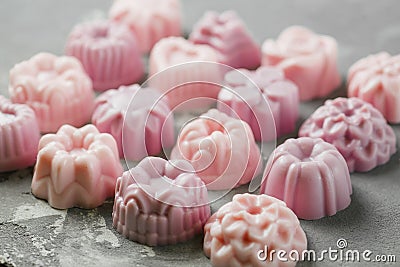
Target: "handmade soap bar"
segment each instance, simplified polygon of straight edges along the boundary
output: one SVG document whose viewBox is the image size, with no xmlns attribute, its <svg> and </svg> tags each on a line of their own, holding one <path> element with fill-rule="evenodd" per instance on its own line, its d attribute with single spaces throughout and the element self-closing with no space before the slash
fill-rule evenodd
<svg viewBox="0 0 400 267">
<path fill-rule="evenodd" d="M 276 252 L 281 250 L 286 251 L 287 255 L 292 254 L 295 250 L 300 256 L 307 247 L 307 239 L 298 219 L 294 213 L 281 201 L 275 198 L 265 195 L 238 194 L 233 197 L 233 201 L 226 204 L 210 217 L 204 228 L 205 235 L 203 248 L 206 256 L 210 258 L 212 266 L 224 267 L 237 266 L 295 266 L 297 261 L 280 261 L 277 256 L 272 250 Z"/>
<path fill-rule="evenodd" d="M 260 48 L 248 31 L 244 23 L 235 12 L 230 10 L 219 14 L 216 12 L 210 11 L 206 13 L 194 27 L 192 32 L 190 35 L 189 40 L 196 44 L 205 44 L 209 45 L 218 51 L 218 62 L 224 64 L 228 65 L 234 68 L 239 68 L 254 69 L 261 65 L 261 53 Z"/>
<path fill-rule="evenodd" d="M 11 101 L 0 95 L 0 172 L 9 171 L 25 168 L 34 164 L 36 160 L 37 148 L 40 137 L 40 133 L 38 123 L 36 119 L 34 111 L 26 105 L 20 104 L 12 104 Z"/>
<path fill-rule="evenodd" d="M 358 61 L 351 66 L 348 73 L 348 97 L 358 97 L 371 104 L 380 111 L 387 120 L 391 123 L 400 123 L 400 55 L 392 56 L 385 52 L 383 52 L 369 56 Z"/>
<path fill-rule="evenodd" d="M 106 198 L 114 196 L 115 185 L 117 178 L 122 174 L 123 169 L 118 157 L 118 152 L 116 143 L 112 136 L 108 134 L 102 134 L 92 125 L 87 125 L 79 129 L 73 127 L 69 125 L 65 125 L 60 128 L 56 134 L 49 134 L 45 135 L 40 139 L 38 156 L 31 187 L 34 195 L 39 198 L 48 200 L 49 204 L 54 208 L 63 209 L 75 207 L 86 208 L 94 208 L 103 204 Z"/>
<path fill-rule="evenodd" d="M 319 108 L 304 122 L 299 131 L 299 136 L 307 136 L 316 138 L 320 138 L 334 145 L 346 159 L 350 172 L 356 171 L 365 172 L 370 170 L 381 164 L 385 164 L 396 151 L 396 137 L 393 130 L 387 123 L 385 119 L 380 112 L 367 102 L 357 98 L 337 98 L 334 100 L 327 100 L 324 105 Z"/>
<path fill-rule="evenodd" d="M 208 189 L 217 190 L 230 189 L 249 182 L 253 178 L 259 174 L 261 170 L 261 163 L 260 150 L 255 142 L 254 137 L 248 124 L 242 120 L 233 118 L 217 110 L 213 109 L 186 124 L 182 129 L 178 137 L 177 143 L 171 153 L 171 159 L 184 159 L 190 161 L 199 176 L 207 186 Z"/>
<path fill-rule="evenodd" d="M 173 244 L 186 241 L 198 234 L 202 233 L 203 227 L 210 215 L 210 209 L 207 190 L 203 182 L 195 173 L 184 172 L 180 169 L 194 170 L 186 161 L 177 161 L 169 162 L 161 158 L 147 157 L 134 168 L 126 172 L 117 180 L 113 214 L 113 226 L 122 234 L 131 240 L 151 246 Z"/>
<path fill-rule="evenodd" d="M 285 79 L 284 74 L 281 70 L 273 67 L 261 67 L 255 71 L 249 71 L 244 69 L 234 70 L 229 72 L 225 75 L 224 88 L 219 92 L 217 106 L 219 110 L 229 115 L 237 114 L 243 120 L 249 124 L 257 141 L 270 141 L 276 138 L 294 131 L 299 114 L 299 95 L 297 86 L 289 80 Z"/>
<path fill-rule="evenodd" d="M 276 149 L 271 155 L 266 167 L 260 191 L 260 193 L 275 197 L 284 201 L 290 209 L 294 211 L 299 218 L 303 219 L 312 220 L 333 215 L 337 212 L 346 208 L 350 203 L 352 190 L 349 171 L 344 158 L 335 147 L 319 138 L 302 137 L 297 139 L 289 139 L 279 146 Z"/>
<path fill-rule="evenodd" d="M 217 61 L 217 54 L 214 49 L 206 45 L 195 45 L 184 39 L 179 37 L 170 37 L 163 39 L 157 43 L 151 52 L 149 66 L 150 77 L 149 82 L 150 87 L 157 89 L 168 97 L 171 109 L 178 108 L 182 110 L 201 108 L 210 104 L 210 100 L 216 100 L 220 87 L 218 85 L 222 79 L 220 64 L 212 63 Z"/>
<path fill-rule="evenodd" d="M 97 97 L 95 104 L 95 109 L 92 118 L 92 123 L 97 126 L 100 132 L 110 133 L 115 138 L 117 142 L 120 157 L 124 157 L 129 160 L 140 160 L 149 155 L 157 155 L 165 148 L 172 147 L 175 141 L 174 136 L 174 118 L 172 113 L 169 108 L 166 98 L 162 98 L 161 93 L 155 89 L 149 88 L 141 88 L 138 84 L 129 86 L 122 86 L 117 90 L 109 90 Z"/>
<path fill-rule="evenodd" d="M 86 71 L 92 80 L 94 89 L 98 91 L 102 91 L 112 88 L 117 88 L 121 85 L 128 85 L 140 81 L 144 73 L 144 68 L 138 43 L 136 37 L 129 29 L 126 25 L 113 23 L 106 21 L 95 21 L 81 24 L 76 26 L 69 35 L 66 47 L 66 54 L 78 58 L 83 65 Z"/>
<path fill-rule="evenodd" d="M 276 66 L 280 68 L 285 72 L 285 76 L 293 81 L 299 87 L 300 99 L 304 101 L 327 96 L 336 88 L 339 86 L 341 81 L 337 66 L 337 44 L 335 39 L 329 36 L 318 35 L 303 27 L 297 26 L 292 26 L 283 31 L 277 40 L 267 39 L 262 46 L 262 64 L 269 66 Z"/>
<path fill-rule="evenodd" d="M 150 51 L 156 42 L 165 37 L 172 36 L 181 36 L 181 9 L 179 0 L 115 0 L 110 10 L 109 16 L 112 21 L 128 25 L 131 31 L 137 36 L 142 53 L 146 53 Z"/>
<path fill-rule="evenodd" d="M 39 53 L 30 59 L 14 66 L 10 72 L 9 87 L 9 91 L 12 102 L 17 103 L 23 103 L 29 105 L 35 112 L 39 125 L 40 131 L 44 133 L 57 131 L 60 126 L 64 124 L 70 124 L 76 127 L 80 127 L 89 121 L 91 116 L 94 104 L 94 93 L 92 87 L 92 82 L 85 72 L 81 64 L 76 58 L 64 56 L 60 57 L 47 53 Z"/>
</svg>

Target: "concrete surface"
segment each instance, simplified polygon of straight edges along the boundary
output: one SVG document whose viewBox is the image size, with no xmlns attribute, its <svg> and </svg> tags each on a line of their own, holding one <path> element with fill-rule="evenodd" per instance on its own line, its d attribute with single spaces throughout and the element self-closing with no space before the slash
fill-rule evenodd
<svg viewBox="0 0 400 267">
<path fill-rule="evenodd" d="M 93 210 L 72 209 L 60 211 L 50 208 L 46 202 L 34 198 L 30 192 L 32 168 L 16 172 L 0 174 L 0 265 L 11 266 L 96 266 L 210 266 L 209 260 L 203 255 L 201 236 L 187 243 L 171 246 L 151 248 L 124 239 L 111 226 L 112 200 Z M 356 60 L 368 54 L 383 50 L 400 54 L 400 21 L 399 17 L 400 3 L 396 0 L 369 1 L 359 0 L 340 1 L 318 0 L 296 1 L 284 0 L 276 1 L 254 0 L 250 1 L 240 0 L 221 1 L 205 0 L 184 0 L 185 28 L 187 32 L 204 11 L 210 9 L 222 10 L 235 8 L 245 20 L 259 42 L 268 37 L 276 37 L 281 30 L 294 23 L 307 26 L 318 32 L 325 33 L 336 37 L 339 43 L 339 66 L 344 78 L 348 67 Z M 353 187 L 352 203 L 348 208 L 334 216 L 315 221 L 300 221 L 308 237 L 309 248 L 319 252 L 330 247 L 335 249 L 338 238 L 346 238 L 349 249 L 370 250 L 375 254 L 392 254 L 397 256 L 397 262 L 400 262 L 400 229 L 399 225 L 400 187 L 399 153 L 396 153 L 387 164 L 367 173 L 356 173 L 351 176 Z M 66 37 L 73 25 L 84 20 L 105 17 L 112 0 L 87 0 L 83 1 L 51 0 L 1 0 L 0 5 L 0 93 L 7 95 L 8 71 L 14 64 L 30 57 L 41 50 L 62 54 Z M 326 261 L 317 263 L 309 262 L 298 263 L 299 266 L 381 266 L 377 263 L 330 262 Z M 302 103 L 300 124 L 324 100 Z M 229 201 L 235 192 L 245 192 L 245 186 L 226 196 L 221 202 L 212 204 L 214 212 L 222 203 Z M 330 97 L 346 94 L 343 86 Z M 400 126 L 393 126 L 399 142 Z M 399 266 L 393 263 L 384 266 Z"/>
</svg>

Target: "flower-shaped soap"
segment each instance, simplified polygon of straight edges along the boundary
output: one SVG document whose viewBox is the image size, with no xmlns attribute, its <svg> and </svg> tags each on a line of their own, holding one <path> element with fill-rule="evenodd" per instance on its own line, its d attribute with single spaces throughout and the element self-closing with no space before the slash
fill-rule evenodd
<svg viewBox="0 0 400 267">
<path fill-rule="evenodd" d="M 400 123 L 400 55 L 392 56 L 385 52 L 381 52 L 367 57 L 358 61 L 351 66 L 348 73 L 348 97 L 358 97 L 371 104 L 380 111 L 387 120 L 391 123 Z"/>
<path fill-rule="evenodd" d="M 262 46 L 262 64 L 276 66 L 280 68 L 285 72 L 285 76 L 295 82 L 299 88 L 300 96 L 300 100 L 309 100 L 326 96 L 339 86 L 341 81 L 337 66 L 337 45 L 336 40 L 329 36 L 318 35 L 307 29 L 299 26 L 292 26 L 283 31 L 277 40 L 266 40 Z"/>
<path fill-rule="evenodd" d="M 249 182 L 253 178 L 258 175 L 261 170 L 261 162 L 260 151 L 255 141 L 249 125 L 244 121 L 230 117 L 218 110 L 212 109 L 194 120 L 186 124 L 181 131 L 176 144 L 171 153 L 171 159 L 182 159 L 190 161 L 199 176 L 207 186 L 208 189 L 217 190 L 230 189 Z"/>
<path fill-rule="evenodd" d="M 34 195 L 39 198 L 48 200 L 49 204 L 54 208 L 63 209 L 74 207 L 89 208 L 94 208 L 103 204 L 106 198 L 114 196 L 115 185 L 117 178 L 122 174 L 123 169 L 118 157 L 118 152 L 116 143 L 112 136 L 108 134 L 102 134 L 92 125 L 87 125 L 79 129 L 73 127 L 69 125 L 65 125 L 60 128 L 56 134 L 49 134 L 45 135 L 40 139 L 38 156 L 31 187 Z"/>
<path fill-rule="evenodd" d="M 115 0 L 110 10 L 109 15 L 111 20 L 120 23 L 128 25 L 131 31 L 137 36 L 141 50 L 144 53 L 149 52 L 157 41 L 165 37 L 172 36 L 181 36 L 181 9 L 179 0 Z"/>
<path fill-rule="evenodd" d="M 34 164 L 36 160 L 37 148 L 40 137 L 40 132 L 34 111 L 26 105 L 20 104 L 12 104 L 11 101 L 0 95 L 0 172 L 8 171 L 25 168 Z"/>
<path fill-rule="evenodd" d="M 304 219 L 311 220 L 333 215 L 339 211 L 344 209 L 350 205 L 352 190 L 349 171 L 345 160 L 338 150 L 332 145 L 319 138 L 302 137 L 297 139 L 289 139 L 275 150 L 271 155 L 266 167 L 260 191 L 260 193 L 275 197 L 284 201 L 290 209 L 294 211 L 299 218 Z"/>
<path fill-rule="evenodd" d="M 95 21 L 77 25 L 70 34 L 66 46 L 66 54 L 78 58 L 83 65 L 86 71 L 92 80 L 94 89 L 98 91 L 103 91 L 107 89 L 119 87 L 121 85 L 128 85 L 139 81 L 143 76 L 144 72 L 144 68 L 139 47 L 135 36 L 126 25 L 118 24 L 105 21 Z"/>
<path fill-rule="evenodd" d="M 12 102 L 17 103 L 23 103 L 29 105 L 35 112 L 41 132 L 55 132 L 62 124 L 69 124 L 79 128 L 90 120 L 94 104 L 94 93 L 92 87 L 92 82 L 85 72 L 81 64 L 76 58 L 64 56 L 60 57 L 47 53 L 39 53 L 27 61 L 22 62 L 16 65 L 10 72 L 9 91 Z"/>
<path fill-rule="evenodd" d="M 149 84 L 152 87 L 159 90 L 168 97 L 171 109 L 179 106 L 180 110 L 188 109 L 201 108 L 210 104 L 210 100 L 217 98 L 220 88 L 217 84 L 222 80 L 221 65 L 212 62 L 217 62 L 217 53 L 214 49 L 207 45 L 196 45 L 180 37 L 169 37 L 162 40 L 156 44 L 152 51 L 150 56 L 149 69 L 150 75 Z M 188 100 L 192 100 L 187 106 L 183 104 Z"/>
<path fill-rule="evenodd" d="M 293 131 L 299 114 L 299 95 L 297 86 L 289 80 L 285 79 L 283 72 L 277 68 L 264 66 L 254 71 L 249 71 L 245 69 L 233 70 L 229 72 L 225 75 L 224 87 L 219 93 L 217 105 L 218 109 L 229 115 L 237 114 L 240 118 L 249 124 L 257 141 L 270 141 L 276 138 Z"/>
<path fill-rule="evenodd" d="M 261 65 L 261 53 L 260 48 L 248 31 L 244 23 L 234 11 L 226 11 L 220 14 L 210 11 L 205 14 L 195 26 L 189 38 L 189 40 L 196 44 L 205 44 L 209 45 L 218 51 L 219 63 L 225 64 L 235 68 L 239 68 L 254 69 Z"/>
<path fill-rule="evenodd" d="M 333 100 L 327 100 L 324 105 L 319 108 L 304 122 L 299 131 L 299 136 L 307 136 L 315 138 L 320 138 L 334 145 L 346 159 L 350 172 L 356 171 L 365 172 L 370 170 L 381 164 L 385 164 L 396 151 L 396 137 L 393 130 L 387 123 L 385 119 L 380 112 L 367 102 L 357 98 L 337 98 Z"/>
<path fill-rule="evenodd" d="M 210 209 L 207 190 L 204 184 L 196 174 L 180 171 L 181 168 L 188 170 L 192 167 L 185 161 L 169 162 L 161 158 L 147 157 L 134 168 L 126 172 L 117 180 L 113 214 L 113 226 L 122 234 L 131 240 L 151 246 L 173 244 L 186 241 L 198 234 L 202 233 L 203 227 L 210 215 Z"/>
<path fill-rule="evenodd" d="M 175 141 L 174 136 L 174 118 L 170 110 L 166 99 L 161 97 L 159 91 L 149 88 L 142 89 L 138 84 L 129 86 L 122 86 L 117 90 L 109 90 L 98 96 L 92 118 L 92 123 L 97 126 L 100 132 L 110 133 L 116 139 L 120 156 L 130 160 L 140 160 L 146 156 L 151 155 L 157 155 L 165 148 L 172 147 Z"/>
<path fill-rule="evenodd" d="M 233 201 L 226 204 L 210 217 L 204 228 L 205 235 L 203 248 L 206 255 L 211 260 L 212 266 L 224 267 L 237 266 L 275 266 L 279 267 L 296 265 L 296 261 L 280 261 L 277 256 L 272 251 L 286 251 L 287 255 L 295 250 L 300 256 L 307 247 L 307 239 L 298 219 L 294 213 L 281 201 L 275 198 L 265 195 L 238 194 L 233 197 Z"/>
</svg>

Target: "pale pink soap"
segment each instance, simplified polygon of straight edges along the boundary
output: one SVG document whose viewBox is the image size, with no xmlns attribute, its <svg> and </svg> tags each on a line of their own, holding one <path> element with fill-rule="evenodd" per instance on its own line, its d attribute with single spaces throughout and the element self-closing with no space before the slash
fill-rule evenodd
<svg viewBox="0 0 400 267">
<path fill-rule="evenodd" d="M 294 250 L 301 256 L 303 251 L 307 249 L 307 239 L 298 219 L 294 213 L 287 207 L 285 203 L 275 198 L 265 195 L 238 194 L 233 197 L 233 201 L 226 204 L 210 217 L 204 228 L 205 235 L 203 249 L 206 256 L 210 258 L 212 266 L 218 267 L 245 266 L 274 266 L 279 267 L 296 266 L 296 261 L 281 261 L 273 251 L 285 251 L 287 256 L 292 255 Z"/>
<path fill-rule="evenodd" d="M 189 40 L 196 44 L 204 44 L 209 45 L 218 51 L 218 62 L 236 68 L 256 69 L 261 63 L 261 51 L 259 46 L 249 32 L 241 18 L 232 10 L 219 13 L 212 11 L 207 12 L 194 27 L 192 32 L 189 37 Z"/>
<path fill-rule="evenodd" d="M 172 147 L 175 141 L 174 136 L 174 118 L 166 99 L 162 97 L 160 92 L 151 88 L 142 88 L 136 84 L 129 86 L 122 86 L 116 90 L 109 90 L 98 96 L 96 100 L 94 112 L 92 118 L 92 123 L 97 126 L 100 132 L 110 133 L 116 139 L 120 157 L 124 157 L 129 160 L 140 160 L 149 155 L 157 155 L 165 148 Z"/>
<path fill-rule="evenodd" d="M 337 66 L 337 43 L 335 39 L 329 36 L 319 35 L 303 27 L 297 26 L 292 26 L 283 31 L 280 35 L 277 40 L 267 39 L 262 46 L 262 64 L 268 66 L 276 66 L 280 68 L 284 71 L 286 77 L 293 81 L 299 87 L 300 99 L 304 101 L 327 96 L 336 88 L 340 85 L 341 81 Z"/>
<path fill-rule="evenodd" d="M 245 69 L 233 70 L 229 72 L 225 75 L 224 85 L 218 96 L 217 108 L 221 111 L 232 116 L 236 114 L 243 120 L 249 124 L 257 141 L 270 141 L 276 138 L 294 131 L 299 114 L 299 95 L 297 86 L 289 80 L 285 79 L 284 73 L 280 70 L 276 68 L 263 66 L 254 71 L 250 71 Z"/>
<path fill-rule="evenodd" d="M 211 101 L 216 99 L 220 90 L 220 83 L 222 79 L 221 66 L 216 63 L 218 60 L 216 51 L 208 45 L 196 45 L 180 37 L 169 37 L 162 40 L 155 45 L 150 55 L 149 70 L 150 77 L 149 80 L 149 86 L 159 90 L 168 97 L 171 109 L 178 108 L 181 110 L 185 110 L 204 107 L 210 104 Z"/>
<path fill-rule="evenodd" d="M 319 108 L 304 122 L 299 131 L 299 136 L 307 136 L 315 138 L 320 138 L 334 145 L 346 159 L 350 172 L 356 171 L 363 172 L 369 171 L 379 165 L 385 164 L 396 151 L 396 137 L 393 130 L 387 123 L 382 114 L 370 104 L 358 98 L 337 98 L 333 100 L 327 100 L 324 105 Z"/>
<path fill-rule="evenodd" d="M 349 206 L 351 199 L 352 189 L 349 172 L 345 160 L 338 150 L 332 145 L 319 138 L 302 137 L 297 139 L 289 139 L 281 145 L 271 154 L 264 173 L 260 193 L 275 197 L 284 201 L 290 209 L 294 211 L 299 218 L 303 219 L 312 220 L 333 215 Z"/>
<path fill-rule="evenodd" d="M 10 171 L 18 169 L 22 169 L 34 165 L 36 160 L 37 148 L 40 137 L 40 132 L 34 111 L 26 105 L 20 104 L 14 104 L 3 96 L 0 94 L 0 172 Z"/>
<path fill-rule="evenodd" d="M 94 208 L 103 204 L 104 200 L 110 197 L 114 196 L 115 185 L 117 178 L 122 174 L 123 169 L 118 157 L 118 152 L 116 143 L 112 136 L 108 134 L 102 134 L 92 125 L 87 125 L 79 129 L 73 127 L 69 125 L 65 125 L 60 128 L 56 134 L 49 134 L 45 135 L 40 139 L 39 150 L 31 187 L 33 193 L 36 197 L 47 200 L 52 207 L 60 209 L 65 209 L 74 207 L 87 208 Z"/>
<path fill-rule="evenodd" d="M 134 168 L 126 172 L 117 180 L 113 213 L 113 226 L 123 235 L 131 240 L 151 246 L 174 244 L 180 242 L 184 242 L 203 232 L 204 225 L 210 215 L 210 209 L 207 190 L 204 184 L 196 174 L 182 171 L 182 168 L 186 170 L 193 169 L 187 162 L 181 161 L 169 162 L 161 158 L 147 157 Z"/>
<path fill-rule="evenodd" d="M 95 21 L 84 23 L 76 26 L 69 35 L 66 46 L 65 51 L 67 55 L 76 57 L 80 60 L 89 76 L 92 80 L 94 89 L 98 91 L 103 91 L 112 88 L 117 88 L 121 85 L 128 85 L 140 81 L 144 74 L 144 66 L 141 57 L 140 49 L 135 36 L 126 25 L 122 25 L 106 21 Z"/>
<path fill-rule="evenodd" d="M 39 124 L 40 131 L 44 133 L 57 131 L 60 126 L 64 124 L 69 124 L 79 128 L 90 120 L 94 104 L 94 94 L 91 81 L 84 70 L 81 64 L 76 58 L 64 56 L 60 57 L 47 53 L 39 53 L 30 59 L 15 65 L 10 71 L 9 86 L 9 91 L 12 102 L 26 104 L 34 110 Z"/>
<path fill-rule="evenodd" d="M 206 185 L 208 189 L 217 190 L 230 189 L 249 182 L 261 172 L 261 160 L 260 151 L 254 139 L 254 137 L 248 124 L 242 120 L 233 118 L 215 109 L 211 109 L 194 120 L 186 124 L 182 129 L 178 137 L 177 143 L 171 153 L 171 159 L 182 159 L 190 161 L 196 172 Z"/>
<path fill-rule="evenodd" d="M 137 37 L 142 52 L 145 53 L 149 52 L 152 48 L 160 39 L 171 36 L 180 36 L 181 34 L 182 21 L 181 14 L 181 5 L 179 0 L 115 0 L 110 10 L 109 15 L 110 19 L 115 22 L 128 25 L 130 29 Z"/>
<path fill-rule="evenodd" d="M 351 66 L 348 73 L 348 97 L 358 97 L 371 104 L 381 112 L 389 123 L 400 123 L 400 55 L 392 56 L 385 52 L 383 52 L 369 56 L 358 61 Z"/>
</svg>

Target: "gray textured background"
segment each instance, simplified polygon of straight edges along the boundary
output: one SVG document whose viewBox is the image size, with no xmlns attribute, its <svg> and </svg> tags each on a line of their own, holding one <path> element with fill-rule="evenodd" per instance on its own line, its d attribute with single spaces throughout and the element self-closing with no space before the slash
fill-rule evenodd
<svg viewBox="0 0 400 267">
<path fill-rule="evenodd" d="M 63 266 L 82 265 L 127 266 L 210 266 L 209 260 L 203 255 L 201 237 L 181 245 L 151 248 L 123 239 L 111 226 L 112 201 L 94 210 L 71 209 L 64 211 L 51 209 L 46 202 L 35 199 L 30 192 L 32 169 L 11 173 L 0 174 L 0 262 L 22 266 L 40 265 Z M 317 0 L 298 1 L 232 0 L 184 0 L 185 32 L 189 31 L 205 10 L 236 9 L 260 43 L 267 37 L 275 38 L 282 29 L 293 24 L 305 25 L 318 32 L 334 36 L 339 42 L 339 67 L 344 79 L 348 67 L 356 60 L 368 54 L 384 50 L 394 54 L 400 53 L 400 2 L 396 0 L 367 1 L 363 0 L 339 1 Z M 377 254 L 394 254 L 400 263 L 399 194 L 400 184 L 399 153 L 396 153 L 387 164 L 367 173 L 356 173 L 351 176 L 353 187 L 352 203 L 348 208 L 334 216 L 315 221 L 300 221 L 308 237 L 309 249 L 321 250 L 336 247 L 336 239 L 343 238 L 347 239 L 349 249 L 370 250 Z M 22 61 L 41 51 L 47 51 L 62 55 L 66 37 L 73 25 L 84 20 L 105 17 L 111 0 L 86 0 L 82 1 L 52 0 L 0 0 L 0 92 L 7 95 L 8 71 L 15 63 Z M 324 100 L 302 103 L 300 124 Z M 324 261 L 320 263 L 300 263 L 299 266 L 350 266 L 354 263 Z M 331 97 L 346 94 L 343 85 Z M 398 141 L 400 136 L 400 126 L 394 126 Z M 232 193 L 223 200 L 228 202 Z M 213 204 L 213 210 L 221 204 Z M 368 266 L 380 266 L 377 262 Z M 360 262 L 360 266 L 369 265 Z M 240 187 L 239 192 L 246 189 Z"/>
</svg>

